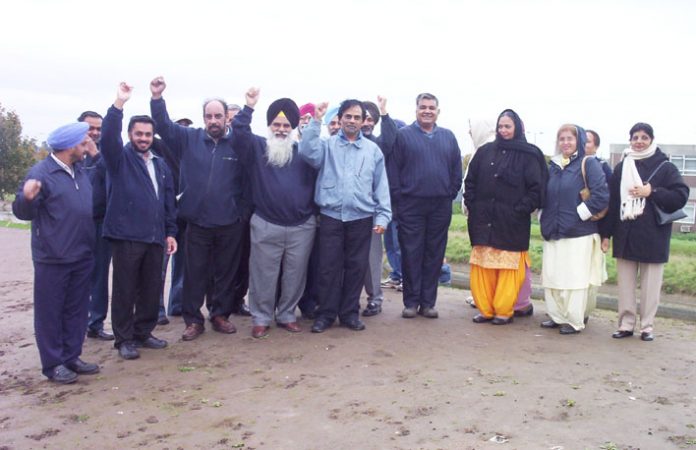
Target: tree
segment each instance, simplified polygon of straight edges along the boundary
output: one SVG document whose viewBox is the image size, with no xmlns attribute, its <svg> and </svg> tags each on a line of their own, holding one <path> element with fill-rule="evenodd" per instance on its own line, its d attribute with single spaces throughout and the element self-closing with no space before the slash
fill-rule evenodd
<svg viewBox="0 0 696 450">
<path fill-rule="evenodd" d="M 19 185 L 24 178 L 28 170 L 35 161 L 35 156 L 36 144 L 34 140 L 21 137 L 22 129 L 21 122 L 18 115 L 13 111 L 7 111 L 0 104 L 0 200 L 4 200 L 7 195 L 15 193 Z"/>
</svg>

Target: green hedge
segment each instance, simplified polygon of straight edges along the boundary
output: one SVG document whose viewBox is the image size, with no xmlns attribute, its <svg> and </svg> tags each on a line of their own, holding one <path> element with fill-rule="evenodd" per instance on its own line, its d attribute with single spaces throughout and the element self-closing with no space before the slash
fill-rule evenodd
<svg viewBox="0 0 696 450">
<path fill-rule="evenodd" d="M 696 259 L 691 255 L 696 255 L 696 234 L 676 234 L 671 238 L 670 259 L 665 266 L 663 281 L 663 293 L 682 293 L 696 297 Z M 449 262 L 457 264 L 468 263 L 471 248 L 467 232 L 466 217 L 461 214 L 459 206 L 455 206 L 450 228 L 449 239 L 446 255 Z M 535 218 L 532 222 L 529 254 L 532 261 L 532 270 L 536 273 L 540 273 L 541 269 L 543 241 L 541 237 L 538 223 Z M 608 253 L 607 262 L 608 283 L 616 284 L 616 260 Z"/>
</svg>

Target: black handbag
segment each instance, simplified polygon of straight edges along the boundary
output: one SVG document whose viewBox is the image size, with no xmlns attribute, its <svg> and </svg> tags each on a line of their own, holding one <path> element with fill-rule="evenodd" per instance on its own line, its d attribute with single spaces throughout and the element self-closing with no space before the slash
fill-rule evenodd
<svg viewBox="0 0 696 450">
<path fill-rule="evenodd" d="M 670 213 L 665 212 L 656 202 L 652 202 L 655 213 L 655 217 L 657 225 L 666 225 L 685 218 L 687 217 L 687 215 L 682 208 Z M 647 185 L 659 169 L 665 164 L 670 161 L 663 161 L 651 174 L 646 182 Z"/>
</svg>

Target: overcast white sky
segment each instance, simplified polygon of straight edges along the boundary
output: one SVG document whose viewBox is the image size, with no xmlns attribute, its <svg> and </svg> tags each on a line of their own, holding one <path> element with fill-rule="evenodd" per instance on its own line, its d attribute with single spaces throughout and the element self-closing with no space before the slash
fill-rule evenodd
<svg viewBox="0 0 696 450">
<path fill-rule="evenodd" d="M 52 129 L 75 119 L 82 110 L 91 109 L 104 113 L 115 97 L 116 85 L 123 80 L 135 85 L 134 97 L 126 106 L 126 115 L 149 114 L 149 80 L 161 74 L 169 85 L 164 95 L 172 117 L 188 116 L 201 126 L 201 100 L 216 95 L 240 104 L 248 86 L 260 86 L 262 96 L 253 125 L 256 133 L 264 133 L 266 107 L 276 98 L 289 96 L 299 103 L 328 101 L 335 105 L 344 98 L 374 99 L 379 94 L 387 97 L 391 116 L 410 122 L 414 119 L 416 94 L 425 90 L 439 96 L 441 109 L 439 124 L 455 131 L 463 151 L 470 151 L 467 120 L 471 117 L 496 117 L 503 108 L 514 108 L 525 122 L 529 141 L 535 141 L 547 153 L 552 153 L 556 129 L 566 121 L 599 131 L 605 154 L 610 143 L 627 143 L 629 129 L 637 120 L 652 123 L 659 143 L 696 144 L 696 3 L 685 0 L 582 1 L 506 0 L 470 1 L 388 1 L 384 0 L 304 1 L 104 1 L 100 2 L 27 0 L 4 3 L 1 18 L 0 62 L 0 104 L 20 115 L 26 136 L 42 141 Z"/>
</svg>

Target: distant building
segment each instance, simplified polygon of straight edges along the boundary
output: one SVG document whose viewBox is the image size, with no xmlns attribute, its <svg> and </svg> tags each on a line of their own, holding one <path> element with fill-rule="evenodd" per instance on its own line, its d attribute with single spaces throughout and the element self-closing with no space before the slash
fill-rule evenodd
<svg viewBox="0 0 696 450">
<path fill-rule="evenodd" d="M 668 155 L 672 163 L 678 168 L 686 183 L 690 188 L 689 200 L 684 208 L 687 218 L 675 223 L 673 227 L 673 232 L 692 233 L 696 232 L 696 145 L 678 145 L 658 144 L 659 148 Z M 621 161 L 623 149 L 627 148 L 625 144 L 610 144 L 610 163 L 613 168 Z"/>
</svg>

